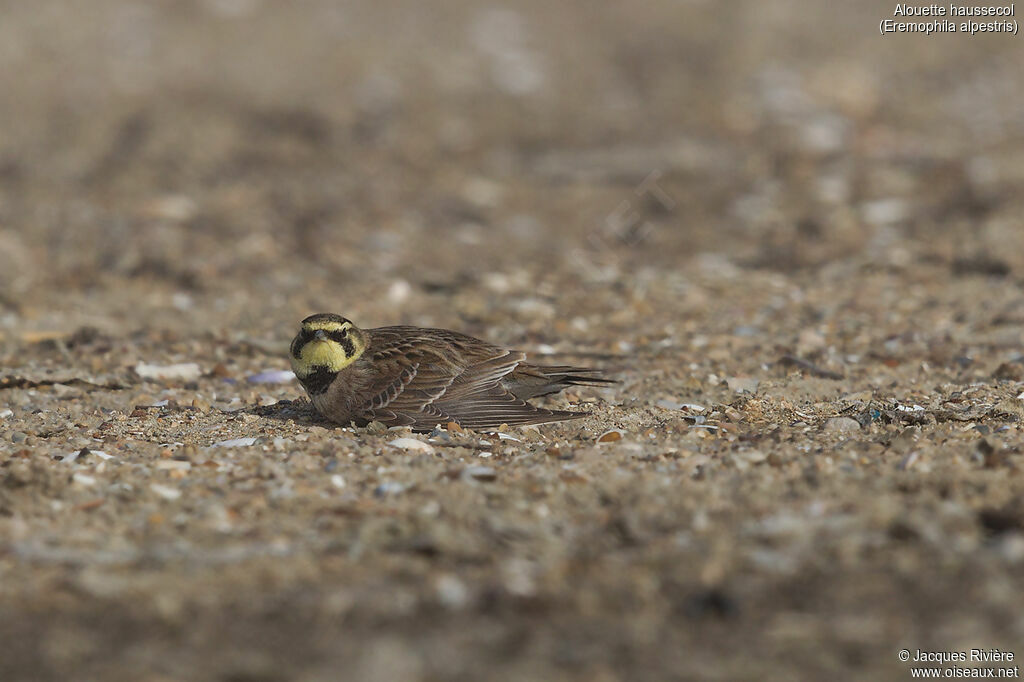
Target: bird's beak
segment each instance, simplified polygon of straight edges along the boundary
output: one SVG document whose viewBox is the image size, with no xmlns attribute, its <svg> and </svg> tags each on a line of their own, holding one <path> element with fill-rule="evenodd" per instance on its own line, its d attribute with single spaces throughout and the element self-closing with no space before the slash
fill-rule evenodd
<svg viewBox="0 0 1024 682">
<path fill-rule="evenodd" d="M 314 338 L 319 341 L 323 341 L 327 339 L 326 333 L 322 330 L 316 330 L 314 334 Z"/>
</svg>

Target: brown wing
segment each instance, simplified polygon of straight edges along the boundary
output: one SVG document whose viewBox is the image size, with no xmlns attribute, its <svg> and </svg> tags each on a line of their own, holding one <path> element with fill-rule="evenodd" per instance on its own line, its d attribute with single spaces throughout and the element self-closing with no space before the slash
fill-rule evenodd
<svg viewBox="0 0 1024 682">
<path fill-rule="evenodd" d="M 579 413 L 545 410 L 531 405 L 508 390 L 502 380 L 523 363 L 525 356 L 522 352 L 509 351 L 457 332 L 409 327 L 389 327 L 369 330 L 370 344 L 367 350 L 373 367 L 380 373 L 370 390 L 372 397 L 358 413 L 363 419 L 380 421 L 388 425 L 408 425 L 418 430 L 429 430 L 439 423 L 455 421 L 467 428 L 493 428 L 502 424 L 521 425 L 560 420 L 583 416 Z"/>
<path fill-rule="evenodd" d="M 601 370 L 590 368 L 571 366 L 541 366 L 522 363 L 503 380 L 503 385 L 516 396 L 525 399 L 556 393 L 572 386 L 604 386 L 619 382 L 603 377 Z"/>
</svg>

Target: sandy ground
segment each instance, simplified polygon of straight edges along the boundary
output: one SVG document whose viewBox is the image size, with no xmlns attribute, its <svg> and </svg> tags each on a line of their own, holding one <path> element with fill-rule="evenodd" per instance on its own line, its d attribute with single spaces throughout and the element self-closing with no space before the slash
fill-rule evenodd
<svg viewBox="0 0 1024 682">
<path fill-rule="evenodd" d="M 1019 39 L 1008 35 L 879 36 L 890 4 L 781 2 L 523 3 L 513 4 L 224 0 L 0 3 L 0 680 L 910 680 L 897 651 L 999 648 L 1024 657 L 1024 432 L 1024 294 L 1024 103 Z M 439 430 L 427 435 L 336 427 L 315 417 L 296 383 L 282 380 L 287 344 L 304 315 L 339 311 L 363 326 L 404 323 L 455 328 L 547 359 L 609 368 L 622 383 L 551 398 L 549 405 L 592 412 L 586 419 L 499 434 Z"/>
</svg>

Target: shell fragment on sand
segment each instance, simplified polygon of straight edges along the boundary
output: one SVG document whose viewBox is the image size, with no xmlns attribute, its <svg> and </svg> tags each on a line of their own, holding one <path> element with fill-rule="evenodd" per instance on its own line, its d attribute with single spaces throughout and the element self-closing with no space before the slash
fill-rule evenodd
<svg viewBox="0 0 1024 682">
<path fill-rule="evenodd" d="M 617 429 L 612 429 L 601 434 L 597 439 L 597 443 L 609 443 L 618 441 L 622 439 L 624 432 Z"/>
</svg>

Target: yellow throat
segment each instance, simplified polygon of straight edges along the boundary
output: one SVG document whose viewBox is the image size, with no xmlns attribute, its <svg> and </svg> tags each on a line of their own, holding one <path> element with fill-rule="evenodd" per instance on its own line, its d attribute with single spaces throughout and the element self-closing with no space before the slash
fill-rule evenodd
<svg viewBox="0 0 1024 682">
<path fill-rule="evenodd" d="M 293 369 L 298 377 L 303 377 L 313 372 L 315 368 L 325 368 L 331 372 L 337 372 L 347 367 L 361 356 L 363 349 L 359 348 L 353 355 L 349 356 L 339 343 L 329 340 L 314 340 L 306 343 L 302 348 L 298 359 L 292 358 Z"/>
</svg>

